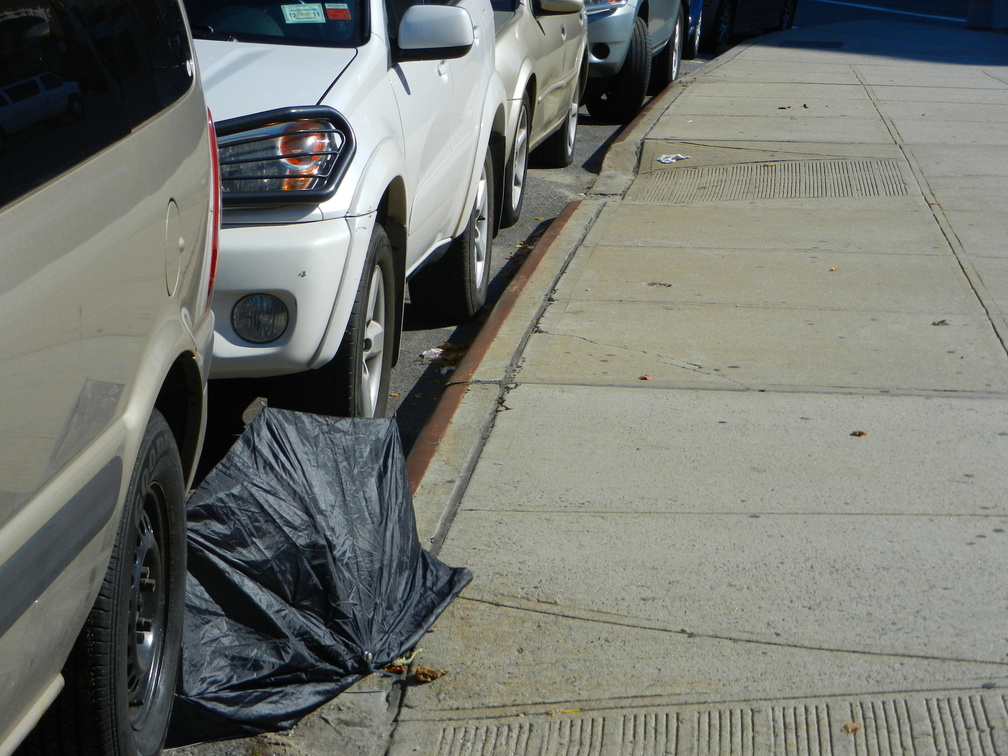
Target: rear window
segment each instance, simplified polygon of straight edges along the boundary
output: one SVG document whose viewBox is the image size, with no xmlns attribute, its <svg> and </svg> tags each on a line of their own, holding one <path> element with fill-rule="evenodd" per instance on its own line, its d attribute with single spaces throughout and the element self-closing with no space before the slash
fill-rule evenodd
<svg viewBox="0 0 1008 756">
<path fill-rule="evenodd" d="M 193 55 L 177 0 L 0 0 L 0 88 L 9 103 L 0 113 L 0 206 L 7 204 L 129 134 L 132 129 L 175 102 L 192 87 L 194 79 Z"/>
</svg>

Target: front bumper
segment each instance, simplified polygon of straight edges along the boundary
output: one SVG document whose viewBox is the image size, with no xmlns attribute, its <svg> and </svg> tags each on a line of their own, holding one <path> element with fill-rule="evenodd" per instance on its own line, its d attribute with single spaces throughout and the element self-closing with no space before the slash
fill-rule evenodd
<svg viewBox="0 0 1008 756">
<path fill-rule="evenodd" d="M 266 225 L 235 225 L 222 228 L 217 276 L 212 305 L 216 322 L 211 378 L 263 377 L 295 373 L 325 365 L 335 355 L 346 327 L 359 284 L 374 221 L 374 215 Z M 268 293 L 285 302 L 289 315 L 288 327 L 280 338 L 268 344 L 257 344 L 246 341 L 236 334 L 232 325 L 232 310 L 240 298 L 253 293 Z"/>
<path fill-rule="evenodd" d="M 589 13 L 587 17 L 587 29 L 589 60 L 589 78 L 603 78 L 612 76 L 619 72 L 626 58 L 637 12 L 637 7 L 631 3 L 617 8 Z"/>
</svg>

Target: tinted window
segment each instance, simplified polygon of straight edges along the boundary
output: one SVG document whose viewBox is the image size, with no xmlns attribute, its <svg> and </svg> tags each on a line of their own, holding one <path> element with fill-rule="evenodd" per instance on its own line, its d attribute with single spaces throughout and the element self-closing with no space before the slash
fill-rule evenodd
<svg viewBox="0 0 1008 756">
<path fill-rule="evenodd" d="M 194 72 L 191 49 L 177 0 L 0 0 L 0 87 L 13 104 L 0 113 L 0 207 L 126 136 L 130 130 L 177 100 L 192 87 Z M 43 83 L 51 93 L 38 99 Z"/>
</svg>

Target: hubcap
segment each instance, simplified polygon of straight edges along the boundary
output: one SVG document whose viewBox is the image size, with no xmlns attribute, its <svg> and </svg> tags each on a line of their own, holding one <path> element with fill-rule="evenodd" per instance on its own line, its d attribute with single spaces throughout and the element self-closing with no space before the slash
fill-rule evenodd
<svg viewBox="0 0 1008 756">
<path fill-rule="evenodd" d="M 477 189 L 476 205 L 475 210 L 476 214 L 473 243 L 472 247 L 474 280 L 480 287 L 484 279 L 485 271 L 488 262 L 487 257 L 488 247 L 491 231 L 489 223 L 490 211 L 488 204 L 487 179 L 487 174 L 485 166 L 481 173 Z"/>
<path fill-rule="evenodd" d="M 570 106 L 568 119 L 567 138 L 567 149 L 568 155 L 573 154 L 576 140 L 576 134 L 578 122 L 578 115 L 579 103 L 575 92 L 575 96 Z"/>
<path fill-rule="evenodd" d="M 671 80 L 674 81 L 678 79 L 680 72 L 681 60 L 683 45 L 683 28 L 684 24 L 681 15 L 674 30 L 672 57 L 672 73 Z"/>
<path fill-rule="evenodd" d="M 522 106 L 518 122 L 513 153 L 513 171 L 511 187 L 511 209 L 517 208 L 521 202 L 523 194 L 527 167 L 528 145 L 528 111 Z"/>
<path fill-rule="evenodd" d="M 130 591 L 130 623 L 127 641 L 127 681 L 131 717 L 134 727 L 138 727 L 145 717 L 155 692 L 164 650 L 168 578 L 166 574 L 166 555 L 162 553 L 162 540 L 165 536 L 167 527 L 161 516 L 166 507 L 166 498 L 160 487 L 153 483 L 145 496 L 134 549 Z"/>
<path fill-rule="evenodd" d="M 362 413 L 363 417 L 374 417 L 378 402 L 384 359 L 384 340 L 386 316 L 384 277 L 381 266 L 375 265 L 371 275 L 366 312 L 366 321 L 362 353 L 361 392 L 363 402 Z"/>
</svg>

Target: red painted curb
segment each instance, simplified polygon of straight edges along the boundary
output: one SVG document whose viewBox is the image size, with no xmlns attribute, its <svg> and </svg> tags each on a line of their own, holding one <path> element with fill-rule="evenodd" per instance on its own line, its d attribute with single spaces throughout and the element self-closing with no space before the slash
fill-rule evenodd
<svg viewBox="0 0 1008 756">
<path fill-rule="evenodd" d="M 582 200 L 575 200 L 568 204 L 550 225 L 518 270 L 495 305 L 453 374 L 449 385 L 445 388 L 434 409 L 418 435 L 407 458 L 406 466 L 412 493 L 416 493 L 436 453 L 443 437 L 468 388 L 468 384 L 476 373 L 482 361 L 507 318 L 514 308 L 520 294 L 551 246 L 579 206 Z"/>
</svg>

